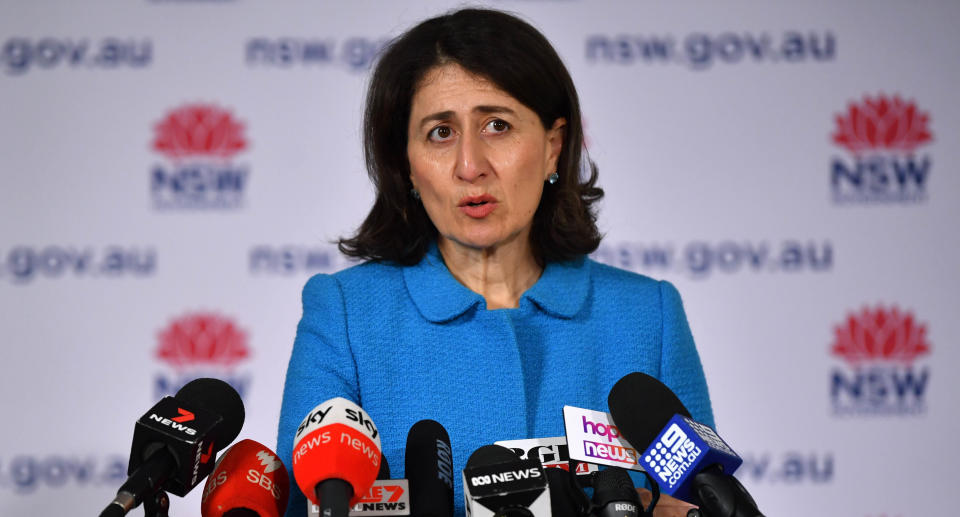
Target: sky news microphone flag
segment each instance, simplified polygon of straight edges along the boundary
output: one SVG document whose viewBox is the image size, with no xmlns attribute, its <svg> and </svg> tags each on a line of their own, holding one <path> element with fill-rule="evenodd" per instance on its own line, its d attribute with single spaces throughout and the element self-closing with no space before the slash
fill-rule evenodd
<svg viewBox="0 0 960 517">
<path fill-rule="evenodd" d="M 317 406 L 303 420 L 294 436 L 293 459 L 293 473 L 298 486 L 310 502 L 320 507 L 320 514 L 326 517 L 346 517 L 350 506 L 358 504 L 375 480 L 380 469 L 381 457 L 380 433 L 360 406 L 339 396 Z"/>
</svg>

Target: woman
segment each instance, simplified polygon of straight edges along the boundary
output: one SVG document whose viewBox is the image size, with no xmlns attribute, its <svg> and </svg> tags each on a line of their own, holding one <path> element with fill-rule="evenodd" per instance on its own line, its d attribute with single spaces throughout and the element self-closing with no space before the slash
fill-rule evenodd
<svg viewBox="0 0 960 517">
<path fill-rule="evenodd" d="M 705 380 L 678 294 L 670 284 L 601 265 L 585 257 L 600 244 L 592 204 L 602 197 L 595 167 L 580 168 L 583 134 L 577 94 L 567 71 L 551 45 L 535 28 L 509 15 L 488 10 L 463 10 L 423 22 L 395 40 L 378 60 L 367 98 L 364 137 L 367 168 L 377 190 L 375 205 L 355 236 L 340 242 L 342 252 L 368 261 L 334 275 L 316 275 L 303 291 L 304 309 L 287 374 L 279 431 L 278 452 L 289 468 L 294 430 L 310 408 L 338 395 L 360 403 L 377 424 L 389 465 L 402 466 L 406 432 L 418 419 L 438 420 L 450 433 L 456 471 L 461 471 L 471 451 L 497 440 L 563 435 L 562 405 L 605 410 L 607 394 L 616 380 L 635 370 L 654 375 L 675 391 L 697 420 L 713 425 Z M 295 490 L 288 515 L 303 515 L 304 497 Z M 455 502 L 463 514 L 462 488 L 457 482 Z"/>
</svg>

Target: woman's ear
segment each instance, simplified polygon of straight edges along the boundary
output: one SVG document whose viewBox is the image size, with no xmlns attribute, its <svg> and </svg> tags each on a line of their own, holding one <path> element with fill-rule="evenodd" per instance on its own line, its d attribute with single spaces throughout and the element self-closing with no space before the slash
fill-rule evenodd
<svg viewBox="0 0 960 517">
<path fill-rule="evenodd" d="M 562 151 L 565 138 L 567 122 L 566 119 L 561 117 L 555 120 L 552 127 L 547 132 L 547 136 L 548 170 L 544 173 L 548 176 L 552 173 L 557 172 L 557 162 Z"/>
</svg>

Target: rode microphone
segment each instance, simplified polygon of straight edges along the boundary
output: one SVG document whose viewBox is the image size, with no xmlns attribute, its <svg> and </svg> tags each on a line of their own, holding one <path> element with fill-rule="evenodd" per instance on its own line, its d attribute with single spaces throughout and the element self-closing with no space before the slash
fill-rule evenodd
<svg viewBox="0 0 960 517">
<path fill-rule="evenodd" d="M 639 495 L 633 482 L 626 470 L 616 467 L 609 467 L 594 474 L 593 485 L 594 489 L 593 500 L 594 510 L 592 514 L 598 517 L 638 517 L 641 512 Z M 651 509 L 656 505 L 652 504 Z"/>
<path fill-rule="evenodd" d="M 350 506 L 360 502 L 376 479 L 381 463 L 380 434 L 372 421 L 358 405 L 344 398 L 338 397 L 318 405 L 303 419 L 294 436 L 293 455 L 293 473 L 298 486 L 311 503 L 318 505 L 320 514 L 326 517 L 347 517 Z"/>
<path fill-rule="evenodd" d="M 639 446 L 649 444 L 638 460 L 657 483 L 663 492 L 698 505 L 702 513 L 709 517 L 763 517 L 752 498 L 732 474 L 743 461 L 710 427 L 692 420 L 689 413 L 674 393 L 660 381 L 646 374 L 635 372 L 620 379 L 611 390 L 607 399 L 610 412 L 625 439 Z"/>
<path fill-rule="evenodd" d="M 201 517 L 281 517 L 285 511 L 289 494 L 289 481 L 287 471 L 283 464 L 269 448 L 255 441 L 247 439 L 236 443 L 222 455 L 205 485 L 201 502 Z"/>
<path fill-rule="evenodd" d="M 520 460 L 514 452 L 504 447 L 496 445 L 487 445 L 478 449 L 470 456 L 462 473 L 463 479 L 466 512 L 468 517 L 551 517 L 551 496 L 543 466 L 539 461 L 534 459 Z"/>
<path fill-rule="evenodd" d="M 128 478 L 118 491 L 116 496 L 101 513 L 101 517 L 119 517 L 143 503 L 147 516 L 165 511 L 169 503 L 165 491 L 181 497 L 185 495 L 212 471 L 216 452 L 234 440 L 242 427 L 244 416 L 243 402 L 236 391 L 226 383 L 218 379 L 200 378 L 187 383 L 172 397 L 164 397 L 139 419 L 135 427 L 128 469 Z"/>
<path fill-rule="evenodd" d="M 405 454 L 405 475 L 410 487 L 411 514 L 419 517 L 453 517 L 454 509 L 453 465 L 449 435 L 443 426 L 434 420 L 425 419 L 415 423 L 408 432 Z"/>
</svg>

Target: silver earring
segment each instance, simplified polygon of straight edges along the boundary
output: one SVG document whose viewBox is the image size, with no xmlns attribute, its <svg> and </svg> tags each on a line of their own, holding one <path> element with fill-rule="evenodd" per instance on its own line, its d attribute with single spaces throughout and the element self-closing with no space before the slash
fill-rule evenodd
<svg viewBox="0 0 960 517">
<path fill-rule="evenodd" d="M 552 185 L 557 183 L 559 179 L 559 176 L 557 172 L 552 172 L 548 177 L 547 182 Z"/>
<path fill-rule="evenodd" d="M 415 199 L 420 200 L 421 197 L 419 192 L 417 189 L 413 188 L 411 188 L 411 194 Z"/>
</svg>

